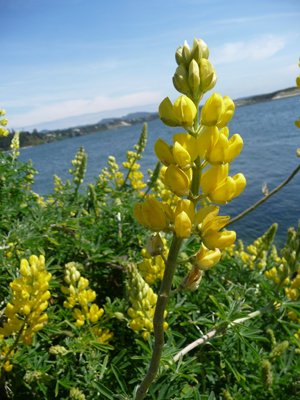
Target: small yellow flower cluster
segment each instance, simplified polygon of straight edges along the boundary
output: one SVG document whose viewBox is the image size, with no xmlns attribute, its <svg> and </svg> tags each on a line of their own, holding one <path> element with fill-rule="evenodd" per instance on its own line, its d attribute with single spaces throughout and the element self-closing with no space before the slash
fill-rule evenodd
<svg viewBox="0 0 300 400">
<path fill-rule="evenodd" d="M 300 87 L 300 74 L 296 79 L 296 84 L 299 89 Z M 295 121 L 295 125 L 299 128 L 300 128 L 300 117 L 299 120 Z M 300 57 L 299 59 L 298 65 L 300 68 Z"/>
<path fill-rule="evenodd" d="M 2 365 L 1 361 L 2 361 L 1 359 L 5 360 L 5 359 L 8 354 L 10 358 L 11 357 L 14 355 L 14 350 L 10 351 L 10 348 L 8 347 L 3 347 L 1 353 L 0 362 Z M 7 372 L 8 372 L 12 371 L 13 367 L 13 365 L 10 360 L 8 360 L 3 363 L 2 368 Z M 1 375 L 1 368 L 0 370 L 0 377 Z"/>
<path fill-rule="evenodd" d="M 70 400 L 85 400 L 86 398 L 86 397 L 82 391 L 77 388 L 73 387 L 72 388 L 70 391 Z"/>
<path fill-rule="evenodd" d="M 142 257 L 143 255 L 143 260 L 138 266 L 142 273 L 146 282 L 150 285 L 154 284 L 158 280 L 162 280 L 164 273 L 165 268 L 165 264 L 163 258 L 159 255 L 152 257 L 145 247 L 141 252 Z M 163 249 L 163 254 L 166 259 L 169 251 L 166 245 L 166 239 L 162 237 Z"/>
<path fill-rule="evenodd" d="M 54 190 L 55 192 L 62 191 L 63 189 L 63 184 L 61 178 L 60 179 L 57 175 L 53 175 L 53 180 L 54 180 L 53 184 L 54 186 Z"/>
<path fill-rule="evenodd" d="M 19 133 L 20 132 L 16 131 L 13 137 L 10 147 L 12 150 L 12 156 L 13 160 L 17 157 L 19 156 Z"/>
<path fill-rule="evenodd" d="M 98 341 L 101 343 L 107 344 L 113 339 L 114 335 L 113 331 L 112 333 L 108 328 L 103 329 L 96 326 L 92 328 L 94 333 L 97 337 L 97 341 Z"/>
<path fill-rule="evenodd" d="M 86 152 L 84 154 L 84 149 L 81 145 L 75 157 L 75 160 L 72 160 L 72 165 L 75 166 L 75 170 L 71 169 L 69 171 L 70 174 L 74 176 L 72 180 L 76 183 L 77 187 L 82 183 L 86 172 L 87 156 Z"/>
<path fill-rule="evenodd" d="M 119 167 L 117 163 L 116 162 L 115 157 L 109 155 L 107 165 L 108 163 L 108 168 L 106 167 L 102 169 L 102 174 L 98 176 L 102 182 L 108 182 L 108 180 L 114 181 L 115 185 L 118 186 L 122 185 L 125 182 L 122 178 L 124 174 L 119 171 Z"/>
<path fill-rule="evenodd" d="M 17 332 L 22 340 L 25 344 L 31 344 L 35 333 L 43 328 L 45 322 L 47 322 L 48 316 L 44 312 L 48 305 L 48 301 L 52 295 L 48 291 L 51 274 L 45 270 L 45 261 L 44 256 L 40 255 L 39 258 L 33 254 L 29 259 L 29 264 L 26 259 L 22 259 L 20 265 L 20 271 L 21 277 L 14 280 L 9 286 L 13 291 L 13 295 L 12 302 L 7 304 L 4 313 L 8 320 L 3 324 L 3 328 L 0 328 L 0 334 L 6 336 L 10 335 Z"/>
<path fill-rule="evenodd" d="M 0 119 L 0 137 L 3 136 L 7 136 L 9 133 L 9 131 L 1 127 L 4 126 L 4 128 L 7 124 L 7 120 L 5 117 L 4 119 Z M 1 110 L 0 108 L 0 118 L 4 116 L 6 114 L 5 110 Z"/>
<path fill-rule="evenodd" d="M 89 285 L 88 279 L 83 278 L 77 268 L 81 265 L 75 262 L 71 262 L 65 265 L 65 272 L 64 281 L 69 285 L 68 287 L 64 286 L 61 287 L 61 291 L 65 294 L 69 296 L 63 304 L 65 308 L 73 309 L 72 317 L 76 320 L 76 325 L 80 327 L 84 325 L 85 321 L 88 320 L 93 323 L 97 322 L 100 317 L 104 314 L 104 310 L 100 308 L 95 304 L 90 304 L 95 301 L 96 297 L 96 292 L 91 289 L 86 289 Z M 81 309 L 77 308 L 74 308 L 78 303 L 81 307 Z"/>
<path fill-rule="evenodd" d="M 6 258 L 10 258 L 12 254 L 12 253 L 15 249 L 15 247 L 14 243 L 10 242 L 10 244 L 9 242 L 6 248 L 5 253 Z M 17 251 L 17 255 L 20 256 L 20 254 L 22 254 L 18 249 Z"/>
<path fill-rule="evenodd" d="M 132 307 L 128 309 L 127 313 L 130 317 L 132 319 L 129 327 L 136 332 L 142 331 L 142 336 L 144 340 L 147 340 L 153 330 L 153 319 L 157 300 L 157 296 L 149 286 L 143 279 L 134 264 L 130 264 L 128 267 L 128 278 L 126 283 L 126 287 Z M 164 328 L 166 331 L 168 324 L 164 321 Z M 168 315 L 165 310 L 164 319 Z"/>
<path fill-rule="evenodd" d="M 36 193 L 32 191 L 30 191 L 31 195 L 36 199 L 38 204 L 43 207 L 45 207 L 47 203 L 45 201 L 44 203 L 44 198 L 40 196 Z"/>
<path fill-rule="evenodd" d="M 139 170 L 140 169 L 140 165 L 136 163 L 136 160 L 141 159 L 141 154 L 131 151 L 127 151 L 126 154 L 127 161 L 122 163 L 123 168 L 127 169 L 129 170 L 128 177 L 129 180 L 131 185 L 134 190 L 138 191 L 146 187 L 146 184 L 141 180 L 145 177 L 144 176 Z"/>
</svg>

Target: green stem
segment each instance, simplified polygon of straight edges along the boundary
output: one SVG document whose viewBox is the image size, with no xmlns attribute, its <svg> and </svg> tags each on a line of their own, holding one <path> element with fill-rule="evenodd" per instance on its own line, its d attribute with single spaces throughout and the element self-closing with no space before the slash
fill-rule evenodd
<svg viewBox="0 0 300 400">
<path fill-rule="evenodd" d="M 174 234 L 165 268 L 165 271 L 157 301 L 154 318 L 153 320 L 155 341 L 150 365 L 147 373 L 137 390 L 135 400 L 142 400 L 145 396 L 149 387 L 155 378 L 158 372 L 159 366 L 164 344 L 164 330 L 163 326 L 164 320 L 164 314 L 168 300 L 170 296 L 172 283 L 176 267 L 176 263 L 177 259 L 183 239 L 179 238 Z"/>
</svg>

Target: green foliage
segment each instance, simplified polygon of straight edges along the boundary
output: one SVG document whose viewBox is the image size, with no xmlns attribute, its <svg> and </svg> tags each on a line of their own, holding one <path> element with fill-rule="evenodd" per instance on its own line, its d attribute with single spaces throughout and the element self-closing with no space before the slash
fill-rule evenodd
<svg viewBox="0 0 300 400">
<path fill-rule="evenodd" d="M 127 311 L 131 306 L 125 283 L 128 263 L 138 263 L 142 261 L 141 251 L 145 245 L 148 232 L 136 222 L 133 216 L 133 207 L 142 197 L 136 188 L 129 185 L 118 185 L 100 178 L 82 188 L 85 165 L 80 172 L 80 181 L 63 182 L 55 176 L 55 189 L 43 200 L 30 189 L 36 172 L 30 163 L 21 163 L 4 153 L 0 153 L 0 300 L 2 311 L 11 297 L 10 282 L 19 276 L 20 260 L 33 254 L 45 256 L 47 270 L 53 275 L 50 284 L 51 299 L 47 310 L 48 322 L 36 334 L 32 345 L 20 344 L 10 359 L 13 366 L 11 371 L 1 370 L 0 399 L 32 399 L 131 399 L 148 368 L 153 348 L 153 336 L 145 340 L 130 328 Z M 241 242 L 236 250 L 228 249 L 217 266 L 205 272 L 198 290 L 194 292 L 176 292 L 169 300 L 167 321 L 170 327 L 166 330 L 167 344 L 164 348 L 158 376 L 146 397 L 150 400 L 183 399 L 207 400 L 220 399 L 297 399 L 300 394 L 300 341 L 294 336 L 299 328 L 297 322 L 300 318 L 299 303 L 285 295 L 286 291 L 276 291 L 275 281 L 266 278 L 263 272 L 280 267 L 284 260 L 276 258 L 274 248 L 268 253 L 275 228 L 268 237 L 268 246 L 257 246 L 264 254 L 263 270 L 246 256 Z M 60 289 L 63 283 L 64 265 L 75 261 L 82 276 L 89 280 L 89 285 L 97 294 L 95 303 L 106 311 L 97 324 L 104 334 L 107 330 L 114 333 L 113 340 L 101 342 L 94 337 L 86 325 L 77 327 L 71 311 L 63 306 L 66 296 Z M 200 246 L 199 239 L 184 240 L 180 263 L 177 268 L 173 287 L 177 287 L 190 268 L 188 259 Z M 217 332 L 209 339 L 173 360 L 177 354 L 188 345 L 213 331 Z M 295 231 L 284 250 L 287 261 L 289 248 L 298 250 Z M 158 166 L 147 187 L 154 187 L 159 171 Z M 13 338 L 5 338 L 0 343 L 1 348 L 12 344 Z M 297 316 L 292 320 L 287 316 L 292 311 Z M 1 310 L 1 327 L 6 318 Z M 159 288 L 155 284 L 152 289 L 157 293 Z M 255 319 L 250 316 L 260 309 Z"/>
</svg>

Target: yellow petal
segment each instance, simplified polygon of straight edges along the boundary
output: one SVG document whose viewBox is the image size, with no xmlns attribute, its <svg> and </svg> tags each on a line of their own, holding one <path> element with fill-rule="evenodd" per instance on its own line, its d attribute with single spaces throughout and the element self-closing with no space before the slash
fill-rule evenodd
<svg viewBox="0 0 300 400">
<path fill-rule="evenodd" d="M 181 133 L 175 134 L 173 136 L 173 143 L 178 142 L 187 150 L 191 157 L 192 161 L 193 161 L 197 158 L 198 154 L 197 145 L 197 141 L 194 137 L 189 134 L 182 132 Z"/>
<path fill-rule="evenodd" d="M 180 169 L 174 165 L 171 164 L 167 169 L 166 172 L 165 177 L 170 186 L 171 190 L 179 197 L 183 197 L 189 194 L 190 181 L 187 175 Z"/>
<path fill-rule="evenodd" d="M 181 122 L 187 127 L 192 125 L 197 113 L 197 110 L 195 105 L 192 100 L 191 101 L 188 97 L 181 95 L 175 102 L 173 108 L 173 113 L 176 119 L 177 119 Z"/>
<path fill-rule="evenodd" d="M 217 93 L 213 93 L 213 95 L 208 98 L 205 103 L 201 111 L 201 121 L 203 125 L 208 126 L 212 126 L 216 125 L 219 121 L 221 115 L 223 114 L 225 110 L 225 106 L 223 102 L 223 99 L 221 95 Z"/>
<path fill-rule="evenodd" d="M 173 149 L 173 155 L 176 163 L 182 168 L 186 167 L 191 165 L 191 157 L 187 150 L 179 143 L 177 142 L 175 142 Z"/>
<path fill-rule="evenodd" d="M 193 202 L 187 199 L 183 199 L 185 200 L 179 200 L 179 203 L 178 201 L 177 206 L 175 212 L 175 217 L 181 213 L 183 211 L 187 214 L 191 222 L 193 223 L 195 218 L 195 208 Z"/>
<path fill-rule="evenodd" d="M 180 126 L 179 122 L 175 117 L 173 113 L 173 106 L 169 98 L 167 97 L 160 103 L 159 108 L 159 115 L 163 123 L 164 123 L 168 126 L 174 127 L 176 126 Z"/>
<path fill-rule="evenodd" d="M 234 196 L 236 189 L 236 185 L 235 181 L 231 177 L 227 177 L 226 179 L 221 182 L 213 192 L 209 194 L 209 198 L 213 203 L 220 204 L 225 204 L 230 201 L 232 200 L 230 199 Z"/>
<path fill-rule="evenodd" d="M 222 127 L 226 126 L 233 116 L 235 110 L 235 106 L 233 101 L 227 96 L 224 96 L 223 101 L 223 102 L 225 109 L 222 113 L 219 120 L 217 124 L 218 128 L 222 128 Z"/>
<path fill-rule="evenodd" d="M 196 258 L 196 260 L 193 264 L 199 269 L 203 271 L 204 270 L 208 270 L 214 266 L 217 262 L 219 262 L 221 255 L 221 253 L 219 249 L 207 251 L 206 247 L 203 244 L 202 246 L 205 250 L 203 255 L 203 253 Z"/>
<path fill-rule="evenodd" d="M 163 139 L 159 138 L 156 142 L 154 146 L 154 150 L 156 155 L 161 162 L 165 165 L 167 166 L 173 163 L 175 163 L 175 161 L 171 151 L 170 147 Z"/>
<path fill-rule="evenodd" d="M 183 211 L 175 217 L 175 231 L 177 236 L 181 238 L 186 238 L 190 237 L 191 231 L 192 223 L 187 214 Z"/>
<path fill-rule="evenodd" d="M 236 189 L 234 195 L 231 197 L 234 198 L 240 195 L 243 191 L 246 185 L 246 180 L 243 174 L 240 173 L 236 175 L 232 178 L 235 181 L 236 185 Z"/>
<path fill-rule="evenodd" d="M 204 207 L 199 209 L 195 217 L 195 219 L 194 221 L 196 226 L 203 223 L 205 218 L 206 218 L 206 223 L 211 220 L 217 216 L 219 211 L 219 207 L 214 205 L 210 205 L 206 207 Z M 208 218 L 205 217 L 209 216 L 208 217 Z"/>
<path fill-rule="evenodd" d="M 207 248 L 212 249 L 218 248 L 221 249 L 229 246 L 233 244 L 236 238 L 236 233 L 233 231 L 227 231 L 223 232 L 218 232 L 208 236 L 203 237 L 203 242 Z"/>
<path fill-rule="evenodd" d="M 142 208 L 142 212 L 145 219 L 150 230 L 155 231 L 160 231 L 167 227 L 168 223 L 166 218 L 162 209 L 162 205 L 157 199 L 149 197 L 147 197 L 143 204 Z"/>
<path fill-rule="evenodd" d="M 221 165 L 213 166 L 208 169 L 203 173 L 201 181 L 201 188 L 204 195 L 208 195 L 215 190 L 218 185 L 227 177 L 229 169 L 228 164 L 224 164 L 226 165 Z"/>
<path fill-rule="evenodd" d="M 234 134 L 228 142 L 229 147 L 228 148 L 228 152 L 225 162 L 230 162 L 236 157 L 239 155 L 243 147 L 243 141 L 240 135 L 238 134 Z"/>
<path fill-rule="evenodd" d="M 213 147 L 208 160 L 210 164 L 215 165 L 221 164 L 222 163 L 226 160 L 228 152 L 228 141 L 225 135 L 221 134 L 219 134 L 219 138 L 217 142 L 214 147 Z"/>
<path fill-rule="evenodd" d="M 209 220 L 209 216 L 207 216 L 203 222 L 201 229 L 201 235 L 202 237 L 211 235 L 218 231 L 224 227 L 225 227 L 228 222 L 230 218 L 229 216 L 220 216 Z"/>
<path fill-rule="evenodd" d="M 200 158 L 207 160 L 210 156 L 212 150 L 218 141 L 219 137 L 219 132 L 216 126 L 212 126 L 212 127 L 207 128 L 200 136 L 197 140 L 197 145 Z"/>
<path fill-rule="evenodd" d="M 137 203 L 133 210 L 133 214 L 135 218 L 141 225 L 146 226 L 147 226 L 147 222 L 144 216 L 143 215 L 142 209 L 142 205 L 141 203 Z"/>
</svg>

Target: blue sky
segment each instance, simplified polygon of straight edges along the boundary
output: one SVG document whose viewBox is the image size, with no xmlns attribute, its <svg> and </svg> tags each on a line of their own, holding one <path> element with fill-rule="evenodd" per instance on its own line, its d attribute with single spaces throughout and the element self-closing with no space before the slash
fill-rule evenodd
<svg viewBox="0 0 300 400">
<path fill-rule="evenodd" d="M 193 37 L 204 39 L 210 49 L 210 60 L 217 70 L 218 80 L 213 91 L 235 98 L 270 92 L 295 85 L 295 79 L 299 74 L 298 62 L 300 54 L 300 9 L 298 0 L 254 0 L 250 1 L 198 0 L 20 0 L 0 0 L 1 37 L 0 90 L 0 108 L 5 108 L 9 122 L 8 128 L 20 128 L 37 125 L 47 127 L 47 122 L 69 117 L 71 126 L 73 117 L 83 114 L 104 112 L 103 116 L 119 117 L 122 109 L 146 111 L 156 111 L 162 98 L 169 96 L 173 102 L 178 95 L 171 83 L 176 66 L 174 55 L 177 47 L 187 41 L 192 47 Z"/>
</svg>

